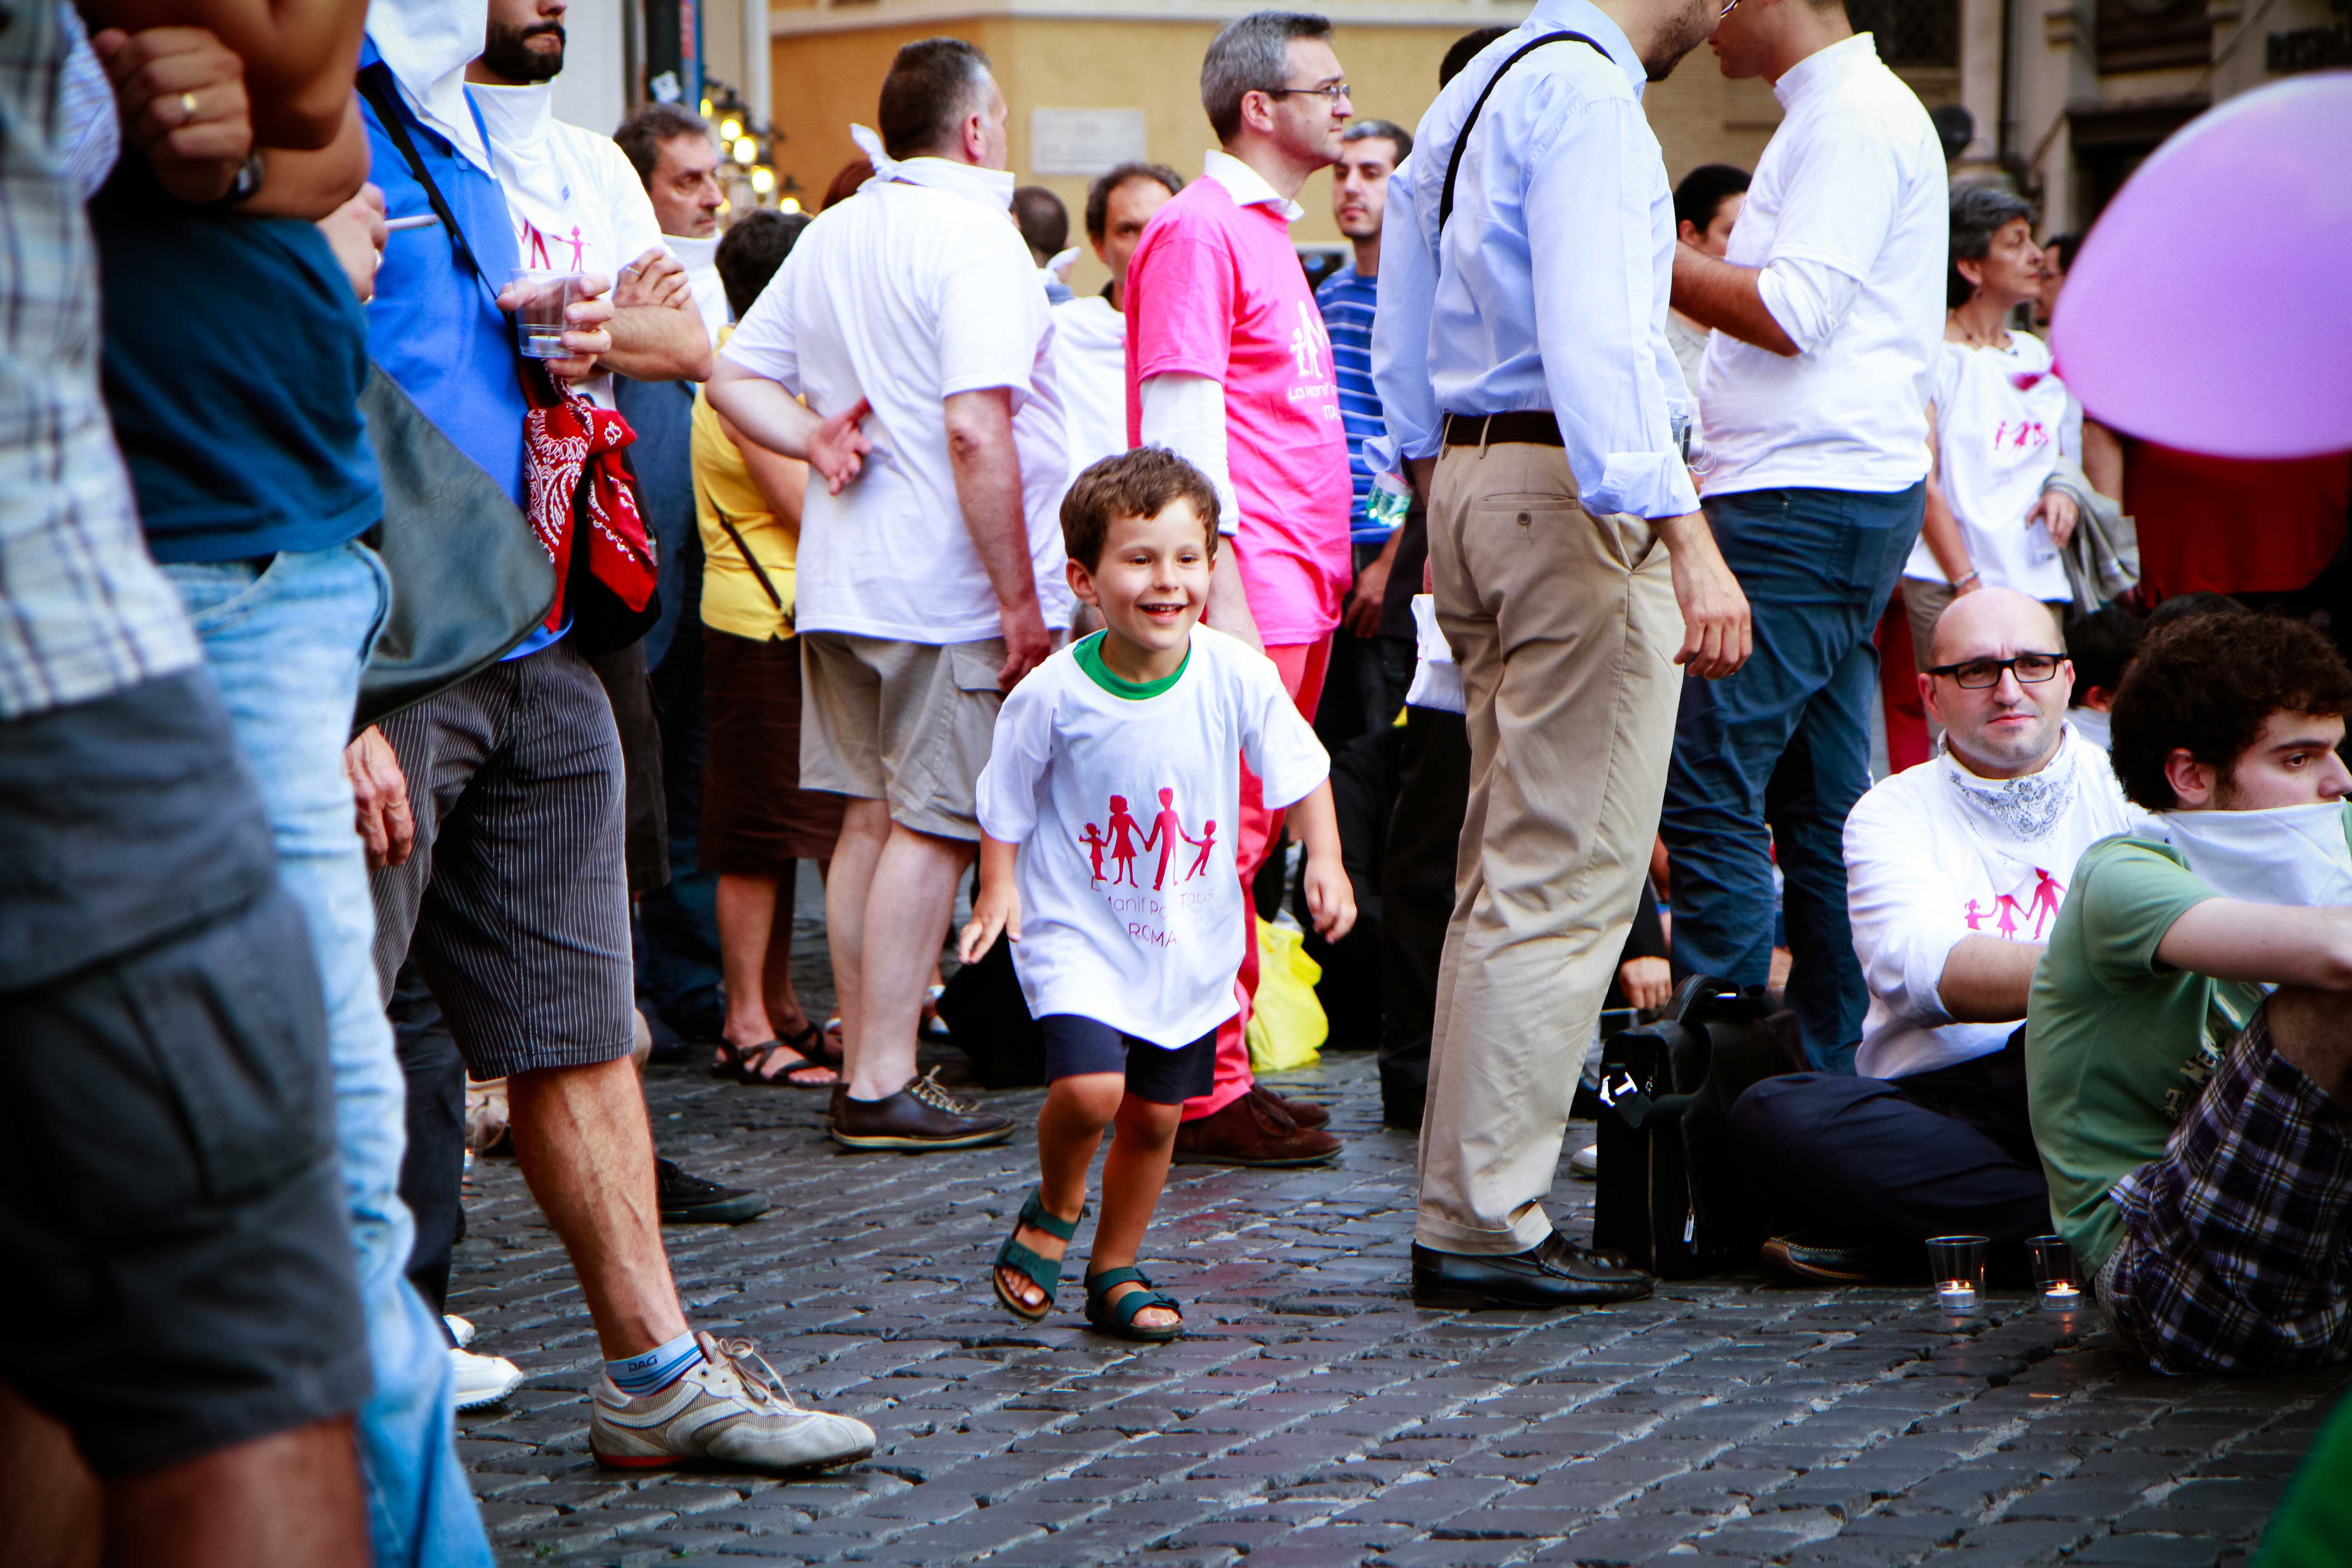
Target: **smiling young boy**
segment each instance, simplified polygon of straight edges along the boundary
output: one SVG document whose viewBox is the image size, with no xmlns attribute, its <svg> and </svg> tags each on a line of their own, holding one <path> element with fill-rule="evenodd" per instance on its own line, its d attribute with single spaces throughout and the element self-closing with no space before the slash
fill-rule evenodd
<svg viewBox="0 0 2352 1568">
<path fill-rule="evenodd" d="M 1306 847 L 1305 891 L 1318 931 L 1336 942 L 1354 921 L 1324 753 L 1268 660 L 1238 640 L 1199 625 L 1217 546 L 1217 499 L 1209 479 L 1174 453 L 1147 446 L 1093 465 L 1073 485 L 1061 509 L 1072 591 L 1099 614 L 1106 628 L 1052 656 L 1005 698 L 978 789 L 982 891 L 959 944 L 962 963 L 976 962 L 1002 932 L 1012 942 L 1024 996 L 1045 1031 L 1049 1089 L 1038 1131 L 1042 1180 L 996 1259 L 992 1287 L 1008 1309 L 1033 1321 L 1050 1311 L 1065 1250 L 1084 1208 L 1087 1173 L 1105 1129 L 1116 1125 L 1087 1281 L 1088 1322 L 1118 1337 L 1159 1342 L 1181 1333 L 1181 1311 L 1134 1264 L 1165 1179 L 1183 1101 L 1210 1089 L 1217 1028 L 1238 1011 L 1234 983 L 1243 956 L 1241 887 L 1231 847 L 1244 761 L 1263 782 L 1265 805 L 1286 807 Z M 1106 827 L 1119 816 L 1123 876 L 1098 868 Z M 1180 836 L 1199 853 L 1178 858 L 1153 835 Z M 1147 827 L 1129 804 L 1159 803 Z M 1161 848 L 1155 866 L 1128 850 Z"/>
</svg>

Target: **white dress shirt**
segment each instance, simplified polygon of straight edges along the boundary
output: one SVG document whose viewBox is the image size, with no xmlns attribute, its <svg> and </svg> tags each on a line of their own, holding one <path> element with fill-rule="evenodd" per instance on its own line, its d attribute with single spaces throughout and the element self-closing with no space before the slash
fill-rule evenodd
<svg viewBox="0 0 2352 1568">
<path fill-rule="evenodd" d="M 2105 752 L 2068 726 L 2060 752 L 2035 780 L 2070 777 L 2071 799 L 2053 825 L 2031 840 L 2007 828 L 1999 812 L 1982 805 L 2003 786 L 1970 773 L 1947 750 L 1876 784 L 1854 805 L 1843 829 L 1851 931 L 1871 998 L 1854 1069 L 1863 1077 L 1890 1079 L 1941 1068 L 1998 1051 L 2021 1021 L 1956 1023 L 1940 997 L 1940 979 L 1954 947 L 1972 933 L 2022 942 L 2044 942 L 2077 861 L 2092 843 L 2136 829 L 2147 819 L 2125 800 Z"/>
<path fill-rule="evenodd" d="M 1821 49 L 1785 73 L 1773 87 L 1785 116 L 1759 162 L 1727 247 L 1727 261 L 1763 271 L 1758 284 L 1764 306 L 1801 352 L 1791 359 L 1715 331 L 1699 386 L 1708 495 L 1771 488 L 1820 488 L 1886 494 L 1915 485 L 1927 473 L 1926 408 L 1944 328 L 1949 219 L 1947 173 L 1939 139 L 1915 93 L 1880 62 L 1868 32 Z"/>
<path fill-rule="evenodd" d="M 1672 197 L 1658 142 L 1641 108 L 1647 72 L 1621 29 L 1588 0 L 1538 0 L 1526 25 L 1489 46 L 1443 90 L 1415 130 L 1415 151 L 1391 178 L 1373 343 L 1374 376 L 1391 433 L 1405 459 L 1436 453 L 1443 415 L 1549 410 L 1555 416 L 1586 508 L 1657 520 L 1695 511 L 1696 499 L 1672 431 L 1671 416 L 1686 405 L 1681 375 L 1664 333 L 1675 240 Z M 1441 237 L 1437 216 L 1449 158 L 1467 112 L 1504 59 L 1537 37 L 1564 30 L 1591 37 L 1605 55 L 1573 40 L 1552 44 L 1521 59 L 1488 98 L 1459 168 L 1453 211 Z"/>
</svg>

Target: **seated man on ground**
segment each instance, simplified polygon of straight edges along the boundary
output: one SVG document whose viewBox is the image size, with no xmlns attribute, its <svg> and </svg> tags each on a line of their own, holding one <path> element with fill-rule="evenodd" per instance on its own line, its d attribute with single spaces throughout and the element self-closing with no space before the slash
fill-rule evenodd
<svg viewBox="0 0 2352 1568">
<path fill-rule="evenodd" d="M 2083 851 L 2137 821 L 2100 752 L 2064 722 L 2074 674 L 2050 609 L 2018 591 L 1987 587 L 1955 600 L 1934 626 L 1927 672 L 1917 677 L 1926 710 L 1946 731 L 1940 753 L 1875 785 L 1850 813 L 1843 837 L 1853 939 L 1872 996 L 1853 1076 L 1802 1073 L 1759 1082 L 1735 1105 L 1731 1121 L 1748 1166 L 1762 1174 L 1779 1232 L 1765 1246 L 1766 1259 L 1804 1278 L 1848 1281 L 1915 1266 L 1927 1236 L 1979 1233 L 2012 1247 L 2048 1230 L 2049 1201 L 2029 1125 L 2021 1026 L 2035 966 Z"/>
<path fill-rule="evenodd" d="M 2057 1221 L 2107 1319 L 2134 1350 L 2162 1373 L 2273 1373 L 2316 1366 L 2352 1356 L 2352 1031 L 2343 994 L 2352 991 L 2352 782 L 2341 756 L 2352 676 L 2328 640 L 2305 624 L 2263 616 L 2200 615 L 2151 632 L 2113 710 L 2114 769 L 2129 798 L 2158 815 L 2143 833 L 2095 845 L 2082 859 L 2032 987 L 2026 1052 L 2032 1123 Z"/>
</svg>

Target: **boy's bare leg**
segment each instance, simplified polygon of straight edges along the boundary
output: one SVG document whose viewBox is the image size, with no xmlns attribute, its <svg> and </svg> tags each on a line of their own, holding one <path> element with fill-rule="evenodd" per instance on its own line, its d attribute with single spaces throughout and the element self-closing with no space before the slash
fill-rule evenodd
<svg viewBox="0 0 2352 1568">
<path fill-rule="evenodd" d="M 2272 994 L 2266 1005 L 2273 1049 L 2304 1072 L 2320 1090 L 2340 1106 L 2352 1108 L 2352 1016 L 2347 1016 L 2342 993 L 2294 986 L 2282 986 Z"/>
<path fill-rule="evenodd" d="M 1054 1079 L 1039 1116 L 1038 1133 L 1042 1198 L 1045 1208 L 1058 1218 L 1074 1222 L 1084 1209 L 1087 1174 L 1103 1132 L 1118 1113 L 1125 1091 L 1122 1073 L 1092 1073 Z M 997 1274 L 1006 1290 L 1033 1311 L 1045 1303 L 1045 1293 L 1023 1272 L 1003 1267 Z M 1067 1243 L 1025 1224 L 1016 1230 L 1016 1240 L 1045 1258 L 1058 1260 L 1066 1251 Z"/>
<path fill-rule="evenodd" d="M 1090 1274 L 1135 1265 L 1142 1239 L 1164 1188 L 1183 1106 L 1165 1105 L 1125 1094 L 1116 1114 L 1117 1133 L 1104 1165 L 1102 1210 L 1088 1262 Z M 1173 1327 L 1181 1321 L 1178 1312 L 1153 1306 L 1138 1311 L 1134 1322 L 1139 1328 Z M 1129 1282 L 1113 1289 L 1109 1299 L 1114 1301 L 1141 1286 Z"/>
</svg>

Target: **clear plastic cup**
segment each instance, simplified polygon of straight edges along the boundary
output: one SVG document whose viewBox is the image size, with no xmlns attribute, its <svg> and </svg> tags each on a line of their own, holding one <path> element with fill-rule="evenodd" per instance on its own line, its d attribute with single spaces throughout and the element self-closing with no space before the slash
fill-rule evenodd
<svg viewBox="0 0 2352 1568">
<path fill-rule="evenodd" d="M 1971 1312 L 1976 1310 L 1983 1296 L 1989 1238 L 1981 1236 L 1948 1236 L 1927 1239 L 1931 1278 L 1937 1304 L 1949 1312 Z"/>
<path fill-rule="evenodd" d="M 521 334 L 521 352 L 527 358 L 551 359 L 567 357 L 562 340 L 567 326 L 566 308 L 584 297 L 584 276 L 579 272 L 516 268 L 510 280 L 522 295 L 516 309 Z"/>
<path fill-rule="evenodd" d="M 2047 1310 L 2070 1310 L 2086 1304 L 2084 1281 L 2070 1246 L 2062 1237 L 2053 1234 L 2030 1238 L 2028 1243 L 2040 1304 Z"/>
</svg>

